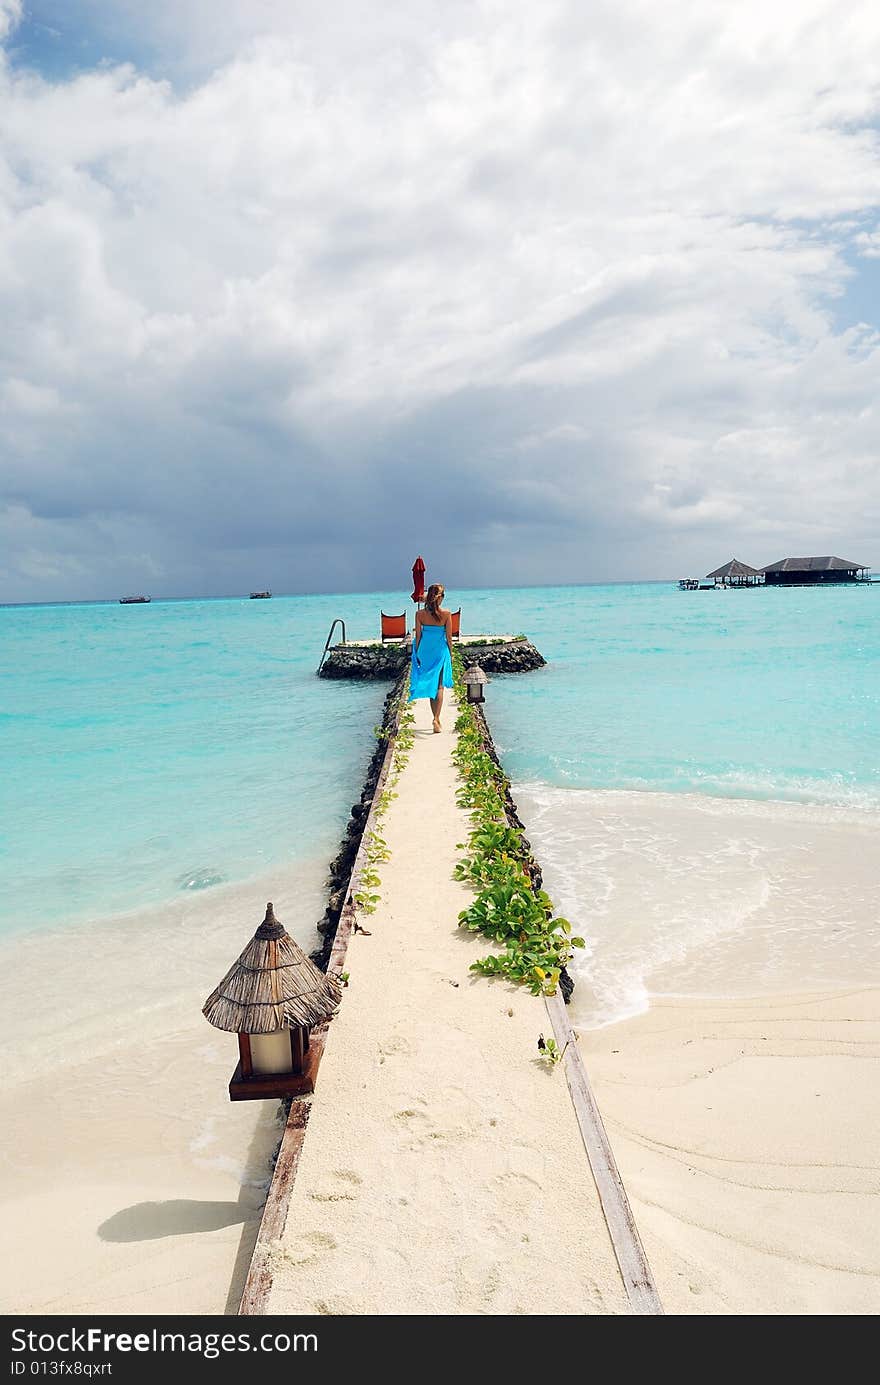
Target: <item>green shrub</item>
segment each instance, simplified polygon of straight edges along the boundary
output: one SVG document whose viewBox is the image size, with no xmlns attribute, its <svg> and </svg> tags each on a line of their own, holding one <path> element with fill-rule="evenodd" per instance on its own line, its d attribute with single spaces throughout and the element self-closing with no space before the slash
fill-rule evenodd
<svg viewBox="0 0 880 1385">
<path fill-rule="evenodd" d="M 466 702 L 461 653 L 456 649 L 453 654 L 454 679 L 461 709 L 455 724 L 457 743 L 453 754 L 461 779 L 456 801 L 469 811 L 473 827 L 466 845 L 467 854 L 455 865 L 455 877 L 472 885 L 477 890 L 473 902 L 459 914 L 460 926 L 482 934 L 504 949 L 473 962 L 471 970 L 486 976 L 498 976 L 527 985 L 533 994 L 554 995 L 562 968 L 570 961 L 573 948 L 585 946 L 583 938 L 571 936 L 571 925 L 563 918 L 553 916 L 553 904 L 545 892 L 534 887 L 526 865 L 526 853 L 521 832 L 507 824 L 505 808 L 506 775 L 486 751 L 473 707 Z"/>
</svg>

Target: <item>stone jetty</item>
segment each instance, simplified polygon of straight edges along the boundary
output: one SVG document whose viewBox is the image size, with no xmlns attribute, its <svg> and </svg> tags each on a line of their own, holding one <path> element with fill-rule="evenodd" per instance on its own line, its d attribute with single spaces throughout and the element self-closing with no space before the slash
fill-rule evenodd
<svg viewBox="0 0 880 1385">
<path fill-rule="evenodd" d="M 319 676 L 329 679 L 381 680 L 393 681 L 400 676 L 410 659 L 410 645 L 408 641 L 384 644 L 357 641 L 331 646 L 319 670 Z M 543 667 L 546 661 L 536 647 L 524 636 L 475 636 L 462 639 L 458 644 L 464 658 L 470 663 L 477 663 L 489 674 L 528 672 Z"/>
</svg>

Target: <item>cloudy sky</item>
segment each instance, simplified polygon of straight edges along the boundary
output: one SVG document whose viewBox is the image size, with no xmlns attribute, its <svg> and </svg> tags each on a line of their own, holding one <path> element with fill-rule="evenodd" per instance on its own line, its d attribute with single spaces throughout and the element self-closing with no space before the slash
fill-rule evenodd
<svg viewBox="0 0 880 1385">
<path fill-rule="evenodd" d="M 324 0 L 0 0 L 0 601 L 231 593 L 269 584 L 276 592 L 401 587 L 417 551 L 450 587 L 700 575 L 733 555 L 758 565 L 792 554 L 829 552 L 880 568 L 880 332 L 880 12 L 873 0 L 542 0 Z"/>
</svg>

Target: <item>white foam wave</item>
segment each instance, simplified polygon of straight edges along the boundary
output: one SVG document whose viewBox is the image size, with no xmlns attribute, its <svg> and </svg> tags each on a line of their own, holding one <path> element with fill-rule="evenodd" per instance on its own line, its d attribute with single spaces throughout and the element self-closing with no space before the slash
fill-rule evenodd
<svg viewBox="0 0 880 1385">
<path fill-rule="evenodd" d="M 880 815 L 836 807 L 763 801 L 721 800 L 695 795 L 573 789 L 533 782 L 514 786 L 514 795 L 555 905 L 589 941 L 587 950 L 575 958 L 576 1006 L 580 1023 L 602 1024 L 645 1010 L 653 993 L 738 994 L 760 990 L 787 990 L 880 975 L 880 944 L 876 927 L 880 889 Z"/>
</svg>

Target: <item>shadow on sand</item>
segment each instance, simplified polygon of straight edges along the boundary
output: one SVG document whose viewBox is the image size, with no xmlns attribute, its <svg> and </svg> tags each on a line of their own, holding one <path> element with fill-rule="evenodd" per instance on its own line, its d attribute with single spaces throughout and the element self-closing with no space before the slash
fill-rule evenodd
<svg viewBox="0 0 880 1385">
<path fill-rule="evenodd" d="M 227 1202 L 180 1199 L 137 1203 L 116 1212 L 97 1228 L 97 1234 L 104 1242 L 117 1243 L 155 1240 L 173 1236 L 206 1233 L 237 1224 L 243 1227 L 223 1312 L 224 1316 L 237 1314 L 258 1233 L 269 1182 L 286 1120 L 286 1110 L 282 1104 L 266 1102 L 261 1112 L 251 1140 L 238 1201 Z"/>
<path fill-rule="evenodd" d="M 130 1242 L 157 1239 L 171 1236 L 213 1231 L 254 1217 L 254 1208 L 245 1206 L 240 1202 L 213 1202 L 184 1199 L 138 1203 L 117 1212 L 98 1227 L 98 1236 L 106 1242 Z"/>
</svg>

